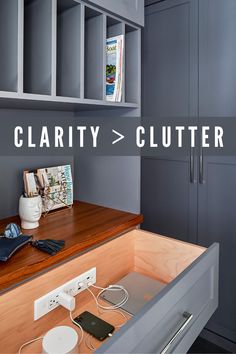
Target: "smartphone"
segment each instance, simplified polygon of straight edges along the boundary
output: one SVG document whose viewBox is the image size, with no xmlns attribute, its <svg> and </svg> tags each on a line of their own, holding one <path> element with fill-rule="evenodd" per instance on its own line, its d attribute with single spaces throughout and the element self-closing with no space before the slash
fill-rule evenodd
<svg viewBox="0 0 236 354">
<path fill-rule="evenodd" d="M 109 335 L 110 334 L 114 332 L 115 328 L 115 327 L 106 322 L 102 320 L 96 316 L 86 311 L 80 315 L 73 320 L 78 323 L 83 329 L 85 331 L 100 341 L 102 341 L 106 339 Z"/>
</svg>

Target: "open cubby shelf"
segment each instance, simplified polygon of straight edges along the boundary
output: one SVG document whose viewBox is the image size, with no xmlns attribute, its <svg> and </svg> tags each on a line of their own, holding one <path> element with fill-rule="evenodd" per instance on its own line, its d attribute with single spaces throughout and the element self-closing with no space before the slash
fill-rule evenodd
<svg viewBox="0 0 236 354">
<path fill-rule="evenodd" d="M 101 10 L 77 0 L 9 0 L 0 2 L 0 103 L 1 107 L 9 104 L 13 107 L 38 107 L 43 106 L 52 108 L 61 104 L 66 110 L 71 108 L 81 110 L 113 107 L 136 108 L 140 107 L 141 45 L 141 29 Z M 123 33 L 125 40 L 124 67 L 124 78 L 122 102 L 106 102 L 106 39 Z"/>
</svg>

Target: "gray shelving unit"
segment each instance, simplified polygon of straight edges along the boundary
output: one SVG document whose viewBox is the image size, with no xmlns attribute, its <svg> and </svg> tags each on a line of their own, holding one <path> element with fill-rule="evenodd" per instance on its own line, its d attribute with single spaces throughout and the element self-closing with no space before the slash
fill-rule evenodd
<svg viewBox="0 0 236 354">
<path fill-rule="evenodd" d="M 127 108 L 134 109 L 140 107 L 141 75 L 141 29 L 136 26 L 93 6 L 78 0 L 0 0 L 0 107 L 22 107 L 33 108 L 44 107 L 52 109 L 61 105 L 61 109 L 86 110 L 109 108 Z M 106 102 L 106 39 L 121 34 L 125 35 L 125 59 L 123 97 L 120 103 Z"/>
</svg>

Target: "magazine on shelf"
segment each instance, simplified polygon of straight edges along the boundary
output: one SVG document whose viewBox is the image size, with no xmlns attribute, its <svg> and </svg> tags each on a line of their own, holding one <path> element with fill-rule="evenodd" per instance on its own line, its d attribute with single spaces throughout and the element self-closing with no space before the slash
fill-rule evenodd
<svg viewBox="0 0 236 354">
<path fill-rule="evenodd" d="M 122 98 L 123 78 L 123 65 L 124 59 L 123 61 L 124 53 L 124 35 L 117 36 L 107 39 L 106 54 L 106 97 L 107 101 L 120 102 Z"/>
<path fill-rule="evenodd" d="M 41 195 L 43 204 L 43 212 L 46 212 L 67 206 L 71 206 L 73 203 L 73 185 L 72 174 L 70 165 L 64 165 L 66 166 L 61 166 L 46 168 L 37 169 L 33 171 L 24 171 L 24 182 L 25 194 L 27 197 L 31 197 Z"/>
</svg>

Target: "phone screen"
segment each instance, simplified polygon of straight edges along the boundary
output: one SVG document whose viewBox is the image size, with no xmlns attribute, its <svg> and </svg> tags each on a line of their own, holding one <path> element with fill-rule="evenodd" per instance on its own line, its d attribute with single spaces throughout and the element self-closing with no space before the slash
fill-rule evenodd
<svg viewBox="0 0 236 354">
<path fill-rule="evenodd" d="M 74 319 L 74 321 L 78 323 L 83 329 L 85 331 L 97 339 L 101 341 L 105 340 L 109 335 L 109 334 L 113 333 L 115 329 L 114 326 L 113 326 L 94 315 L 86 311 Z"/>
</svg>

